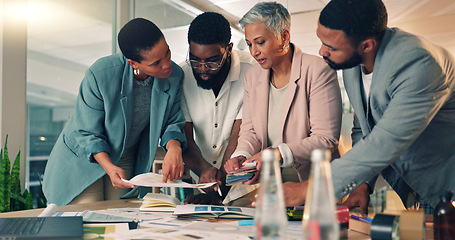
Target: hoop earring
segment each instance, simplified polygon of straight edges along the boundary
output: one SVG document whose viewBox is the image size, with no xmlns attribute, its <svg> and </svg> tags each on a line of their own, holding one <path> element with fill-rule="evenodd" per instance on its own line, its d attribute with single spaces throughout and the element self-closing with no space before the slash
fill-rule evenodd
<svg viewBox="0 0 455 240">
<path fill-rule="evenodd" d="M 134 75 L 138 76 L 140 73 L 139 69 L 137 68 L 133 70 Z"/>
</svg>

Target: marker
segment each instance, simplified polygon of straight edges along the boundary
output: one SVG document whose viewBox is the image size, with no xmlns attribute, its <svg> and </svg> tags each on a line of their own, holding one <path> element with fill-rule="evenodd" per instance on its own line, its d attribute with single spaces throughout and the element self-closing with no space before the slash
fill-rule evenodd
<svg viewBox="0 0 455 240">
<path fill-rule="evenodd" d="M 371 220 L 362 218 L 354 215 L 351 215 L 350 217 L 357 220 L 370 224 L 372 223 L 372 220 L 370 217 Z"/>
<path fill-rule="evenodd" d="M 255 167 L 256 167 L 257 163 L 256 165 L 256 162 L 252 161 L 248 162 L 244 162 L 242 165 L 242 168 Z"/>
</svg>

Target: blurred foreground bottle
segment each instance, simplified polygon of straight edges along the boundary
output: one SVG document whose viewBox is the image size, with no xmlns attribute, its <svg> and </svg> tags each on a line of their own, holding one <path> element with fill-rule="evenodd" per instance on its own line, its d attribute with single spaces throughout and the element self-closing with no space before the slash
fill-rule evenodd
<svg viewBox="0 0 455 240">
<path fill-rule="evenodd" d="M 311 155 L 311 169 L 307 193 L 302 224 L 303 225 L 304 239 L 309 240 L 338 240 L 340 231 L 335 209 L 336 204 L 333 187 L 330 163 L 331 154 L 329 150 L 315 149 Z"/>
<path fill-rule="evenodd" d="M 440 202 L 436 206 L 434 210 L 434 240 L 446 240 L 455 239 L 455 208 L 452 201 L 453 191 L 448 191 L 440 194 Z"/>
<path fill-rule="evenodd" d="M 255 230 L 254 228 L 255 239 L 267 240 L 270 239 L 286 239 L 287 219 L 286 211 L 284 201 L 283 189 L 282 185 L 281 174 L 279 163 L 279 152 L 272 149 L 267 149 L 262 151 L 261 157 L 262 161 L 262 165 L 260 173 L 260 186 L 256 203 L 256 207 L 254 220 Z"/>
</svg>

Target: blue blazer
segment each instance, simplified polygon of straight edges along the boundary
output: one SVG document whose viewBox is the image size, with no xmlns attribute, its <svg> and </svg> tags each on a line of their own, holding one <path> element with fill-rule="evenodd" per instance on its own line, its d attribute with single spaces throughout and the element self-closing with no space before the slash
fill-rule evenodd
<svg viewBox="0 0 455 240">
<path fill-rule="evenodd" d="M 439 192 L 455 189 L 455 59 L 448 51 L 421 38 L 396 28 L 386 30 L 375 60 L 369 99 L 364 101 L 360 66 L 343 71 L 345 88 L 355 112 L 352 136 L 354 145 L 352 149 L 339 159 L 332 161 L 332 170 L 335 193 L 338 199 L 351 192 L 357 186 L 368 180 L 374 181 L 374 177 L 380 172 L 401 198 L 406 205 L 410 193 L 433 207 L 437 204 Z"/>
<path fill-rule="evenodd" d="M 45 171 L 43 185 L 43 190 L 48 202 L 60 205 L 65 205 L 69 203 L 90 185 L 106 174 L 104 170 L 92 156 L 101 152 L 107 152 L 115 165 L 119 161 L 125 148 L 126 138 L 129 134 L 133 115 L 133 69 L 122 54 L 116 54 L 99 59 L 87 70 L 80 87 L 74 114 L 70 118 L 59 137 L 49 157 Z M 182 144 L 182 148 L 186 148 L 186 139 L 182 130 L 185 123 L 184 116 L 180 109 L 180 103 L 182 88 L 183 72 L 179 66 L 172 62 L 172 74 L 166 79 L 154 78 L 151 97 L 151 111 L 149 133 L 143 135 L 139 142 L 138 154 L 134 171 L 134 175 L 150 172 L 159 143 L 163 148 L 170 139 L 178 139 Z"/>
</svg>

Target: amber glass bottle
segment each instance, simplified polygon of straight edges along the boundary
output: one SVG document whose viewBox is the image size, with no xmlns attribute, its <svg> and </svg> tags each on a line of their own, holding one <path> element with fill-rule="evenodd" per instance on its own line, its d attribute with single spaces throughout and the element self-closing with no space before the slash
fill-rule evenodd
<svg viewBox="0 0 455 240">
<path fill-rule="evenodd" d="M 453 191 L 448 191 L 440 194 L 440 201 L 437 205 L 434 210 L 434 240 L 446 240 L 455 239 L 455 208 L 454 204 L 451 200 L 453 195 Z"/>
</svg>

